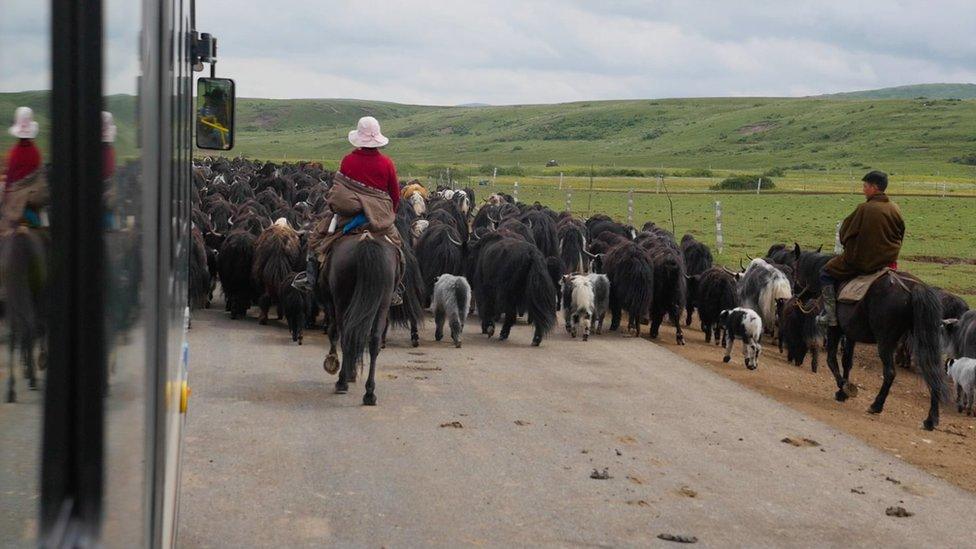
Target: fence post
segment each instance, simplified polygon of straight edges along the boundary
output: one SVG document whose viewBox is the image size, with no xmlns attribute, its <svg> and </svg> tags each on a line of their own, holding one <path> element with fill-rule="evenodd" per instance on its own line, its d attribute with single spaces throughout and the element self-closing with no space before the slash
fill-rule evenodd
<svg viewBox="0 0 976 549">
<path fill-rule="evenodd" d="M 454 187 L 451 177 L 450 170 L 450 168 L 447 168 L 446 171 L 447 185 L 451 187 L 452 190 Z"/>
<path fill-rule="evenodd" d="M 628 214 L 628 224 L 633 226 L 633 210 L 634 212 L 633 203 L 633 191 L 632 189 L 628 191 L 628 204 L 627 208 Z"/>
<path fill-rule="evenodd" d="M 519 183 L 515 180 L 513 187 L 513 198 L 515 203 L 517 204 L 518 202 L 518 197 Z"/>
<path fill-rule="evenodd" d="M 841 254 L 844 249 L 842 244 L 840 240 L 840 230 L 842 225 L 842 221 L 838 221 L 836 225 L 835 233 L 834 254 Z"/>
<path fill-rule="evenodd" d="M 491 183 L 492 188 L 494 188 L 497 175 L 498 168 L 494 166 L 493 171 Z"/>
<path fill-rule="evenodd" d="M 722 216 L 721 201 L 715 201 L 716 238 L 716 247 L 720 255 L 723 254 L 724 247 L 724 243 L 722 221 Z"/>
<path fill-rule="evenodd" d="M 563 188 L 563 172 L 560 172 L 559 181 L 559 189 L 562 190 Z"/>
<path fill-rule="evenodd" d="M 567 189 L 566 194 L 566 211 L 568 212 L 572 212 L 571 206 L 572 200 L 572 191 L 571 189 Z"/>
<path fill-rule="evenodd" d="M 759 195 L 761 190 L 762 179 L 763 178 L 759 177 L 757 183 L 757 187 L 756 194 Z"/>
<path fill-rule="evenodd" d="M 656 194 L 660 194 L 662 185 L 663 176 L 659 174 L 657 177 L 657 181 Z"/>
</svg>

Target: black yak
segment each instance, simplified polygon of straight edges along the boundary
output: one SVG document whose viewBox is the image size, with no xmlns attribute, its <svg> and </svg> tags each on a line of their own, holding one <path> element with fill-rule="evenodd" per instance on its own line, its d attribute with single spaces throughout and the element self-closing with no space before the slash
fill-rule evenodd
<svg viewBox="0 0 976 549">
<path fill-rule="evenodd" d="M 211 284 L 210 271 L 208 267 L 207 249 L 201 232 L 198 228 L 194 227 L 191 232 L 192 233 L 189 261 L 188 289 L 190 310 L 203 308 L 209 306 L 209 297 L 211 290 Z"/>
<path fill-rule="evenodd" d="M 424 307 L 429 306 L 435 280 L 441 274 L 461 275 L 464 265 L 464 244 L 454 226 L 435 221 L 421 235 L 415 246 L 416 257 L 422 274 L 422 281 L 424 289 Z"/>
<path fill-rule="evenodd" d="M 654 265 L 646 251 L 635 243 L 624 240 L 609 250 L 606 254 L 603 267 L 610 282 L 610 301 L 609 305 L 612 316 L 610 330 L 614 331 L 619 329 L 622 311 L 627 312 L 629 318 L 628 329 L 634 329 L 639 337 L 641 320 L 649 315 L 654 294 Z"/>
<path fill-rule="evenodd" d="M 218 271 L 222 288 L 232 320 L 233 319 L 246 316 L 246 311 L 250 307 L 255 292 L 251 277 L 256 239 L 254 235 L 244 230 L 239 229 L 230 233 L 225 240 L 218 255 Z"/>
<path fill-rule="evenodd" d="M 313 298 L 307 286 L 301 283 L 306 275 L 304 272 L 295 272 L 286 277 L 281 286 L 278 293 L 280 297 L 281 307 L 284 313 L 293 342 L 303 345 L 303 331 L 307 323 L 307 318 L 310 311 Z"/>
<path fill-rule="evenodd" d="M 674 239 L 661 238 L 644 242 L 654 267 L 654 290 L 650 314 L 650 338 L 657 338 L 659 334 L 659 329 L 665 315 L 670 317 L 676 329 L 676 343 L 684 346 L 684 339 L 680 321 L 681 312 L 684 308 L 687 289 L 686 275 L 683 257 L 677 247 L 672 245 Z"/>
<path fill-rule="evenodd" d="M 690 234 L 685 234 L 681 241 L 681 249 L 684 260 L 686 273 L 688 277 L 685 301 L 686 311 L 685 325 L 690 327 L 695 306 L 695 300 L 697 279 L 693 277 L 703 273 L 713 267 L 713 258 L 710 250 L 707 245 L 698 241 Z"/>
<path fill-rule="evenodd" d="M 723 268 L 714 267 L 699 275 L 694 275 L 696 289 L 695 300 L 702 331 L 704 332 L 706 342 L 710 342 L 714 335 L 716 344 L 720 344 L 725 345 L 724 326 L 719 319 L 722 311 L 735 308 L 738 304 L 738 297 L 735 277 Z"/>
<path fill-rule="evenodd" d="M 779 323 L 779 348 L 781 353 L 785 347 L 787 354 L 787 361 L 798 367 L 802 365 L 808 352 L 811 354 L 811 368 L 813 372 L 817 373 L 819 352 L 824 337 L 815 319 L 822 309 L 818 299 L 810 299 L 805 302 L 794 296 L 783 307 Z"/>
<path fill-rule="evenodd" d="M 485 237 L 478 243 L 483 245 L 478 254 L 473 283 L 473 288 L 482 321 L 483 332 L 491 337 L 494 333 L 494 322 L 504 314 L 504 322 L 499 335 L 501 340 L 507 339 L 520 311 L 526 311 L 530 322 L 534 325 L 533 346 L 538 346 L 545 335 L 550 332 L 555 323 L 556 300 L 555 289 L 550 278 L 545 259 L 535 246 L 519 239 L 502 237 L 496 233 Z"/>
</svg>

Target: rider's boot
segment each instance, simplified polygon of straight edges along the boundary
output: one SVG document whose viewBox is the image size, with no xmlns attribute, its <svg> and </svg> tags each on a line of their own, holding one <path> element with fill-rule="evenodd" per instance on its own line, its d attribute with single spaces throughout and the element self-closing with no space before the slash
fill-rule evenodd
<svg viewBox="0 0 976 549">
<path fill-rule="evenodd" d="M 822 327 L 834 327 L 838 325 L 836 313 L 837 304 L 836 291 L 834 285 L 824 285 L 822 288 L 822 294 L 823 306 L 821 314 L 816 319 L 818 324 Z"/>
</svg>

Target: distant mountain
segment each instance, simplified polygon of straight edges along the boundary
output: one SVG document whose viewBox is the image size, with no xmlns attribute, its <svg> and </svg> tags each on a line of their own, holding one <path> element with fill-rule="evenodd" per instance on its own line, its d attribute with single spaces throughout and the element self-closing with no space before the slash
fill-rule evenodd
<svg viewBox="0 0 976 549">
<path fill-rule="evenodd" d="M 913 99 L 921 97 L 931 99 L 976 99 L 976 84 L 958 83 L 936 83 L 932 84 L 921 84 L 892 87 L 870 90 L 856 91 L 822 95 L 817 97 L 851 99 Z"/>
<path fill-rule="evenodd" d="M 459 107 L 487 107 L 491 106 L 490 104 L 486 103 L 480 103 L 477 102 L 473 103 L 468 103 L 456 105 Z"/>
</svg>

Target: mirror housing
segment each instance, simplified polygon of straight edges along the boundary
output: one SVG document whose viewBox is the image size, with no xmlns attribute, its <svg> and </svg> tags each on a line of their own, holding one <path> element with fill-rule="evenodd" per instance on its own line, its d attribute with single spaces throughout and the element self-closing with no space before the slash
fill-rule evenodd
<svg viewBox="0 0 976 549">
<path fill-rule="evenodd" d="M 197 83 L 197 102 L 195 118 L 196 134 L 196 146 L 201 149 L 228 151 L 233 148 L 234 142 L 235 90 L 235 84 L 232 79 L 218 78 L 198 78 Z"/>
</svg>

